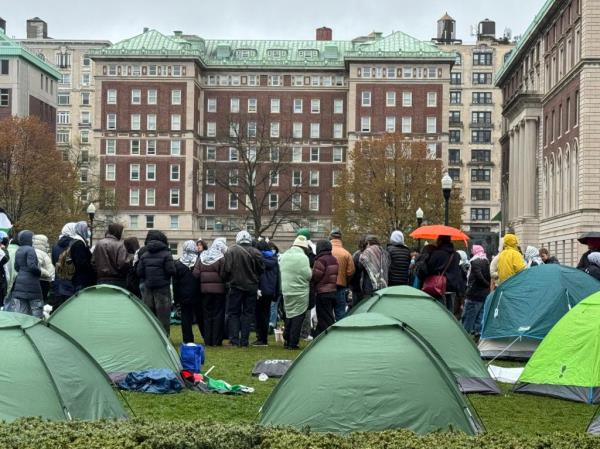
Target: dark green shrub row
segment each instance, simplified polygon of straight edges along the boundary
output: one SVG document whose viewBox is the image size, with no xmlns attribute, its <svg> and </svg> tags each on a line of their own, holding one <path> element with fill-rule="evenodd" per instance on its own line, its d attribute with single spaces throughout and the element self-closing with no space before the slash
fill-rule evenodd
<svg viewBox="0 0 600 449">
<path fill-rule="evenodd" d="M 305 433 L 279 429 L 267 429 L 251 425 L 233 425 L 162 421 L 154 422 L 135 420 L 124 422 L 96 422 L 50 423 L 28 418 L 11 424 L 0 424 L 0 448 L 5 449 L 182 449 L 403 449 L 425 449 L 436 448 L 459 449 L 563 449 L 600 449 L 600 439 L 582 434 L 563 433 L 535 436 L 516 436 L 505 433 L 488 434 L 474 438 L 459 434 L 433 434 L 421 437 L 407 431 L 356 434 L 346 437 Z"/>
</svg>

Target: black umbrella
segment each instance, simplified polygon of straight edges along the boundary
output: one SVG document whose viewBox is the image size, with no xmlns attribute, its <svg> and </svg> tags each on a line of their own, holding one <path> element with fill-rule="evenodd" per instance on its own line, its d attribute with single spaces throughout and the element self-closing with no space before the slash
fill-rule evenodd
<svg viewBox="0 0 600 449">
<path fill-rule="evenodd" d="M 578 237 L 578 241 L 583 244 L 587 244 L 589 238 L 590 239 L 600 239 L 600 232 L 587 232 L 589 233 L 584 233 L 579 239 Z"/>
</svg>

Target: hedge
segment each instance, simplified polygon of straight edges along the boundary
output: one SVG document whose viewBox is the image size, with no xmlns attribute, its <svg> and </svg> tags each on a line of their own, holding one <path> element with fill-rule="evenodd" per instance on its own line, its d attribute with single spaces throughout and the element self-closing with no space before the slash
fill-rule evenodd
<svg viewBox="0 0 600 449">
<path fill-rule="evenodd" d="M 560 433 L 532 436 L 517 436 L 506 433 L 490 433 L 475 438 L 457 433 L 441 433 L 420 437 L 408 431 L 393 431 L 377 433 L 359 433 L 346 437 L 342 437 L 326 434 L 313 434 L 284 429 L 268 429 L 253 425 L 230 425 L 195 422 L 171 422 L 167 421 L 153 422 L 138 420 L 119 422 L 92 422 L 51 423 L 33 419 L 25 419 L 9 424 L 0 424 L 0 448 L 7 449 L 200 449 L 356 449 L 360 448 L 377 449 L 424 449 L 437 448 L 460 449 L 554 449 L 558 448 L 581 449 L 600 448 L 600 438 L 574 433 Z"/>
</svg>

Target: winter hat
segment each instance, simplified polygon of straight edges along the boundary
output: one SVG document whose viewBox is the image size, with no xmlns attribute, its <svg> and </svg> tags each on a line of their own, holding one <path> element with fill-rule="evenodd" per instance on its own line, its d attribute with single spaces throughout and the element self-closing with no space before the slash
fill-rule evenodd
<svg viewBox="0 0 600 449">
<path fill-rule="evenodd" d="M 293 246 L 295 246 L 300 247 L 304 249 L 308 249 L 308 241 L 305 236 L 301 235 L 299 236 L 297 236 L 293 244 Z"/>
<path fill-rule="evenodd" d="M 393 231 L 390 238 L 390 242 L 393 244 L 404 244 L 404 235 L 401 231 L 397 230 L 396 230 L 394 231 Z"/>
<path fill-rule="evenodd" d="M 600 252 L 593 252 L 588 255 L 588 261 L 591 263 L 600 267 Z"/>
<path fill-rule="evenodd" d="M 341 239 L 342 237 L 342 233 L 340 229 L 339 228 L 335 228 L 331 231 L 330 235 L 330 239 Z"/>
<path fill-rule="evenodd" d="M 486 253 L 484 247 L 480 245 L 473 245 L 471 252 L 473 256 L 486 256 Z"/>
<path fill-rule="evenodd" d="M 242 230 L 237 234 L 236 239 L 236 243 L 239 244 L 251 244 L 252 242 L 252 238 L 248 232 L 244 230 Z"/>
<path fill-rule="evenodd" d="M 306 228 L 301 228 L 297 230 L 296 236 L 300 236 L 301 235 L 305 237 L 306 237 L 307 241 L 311 239 L 311 234 L 310 229 Z"/>
<path fill-rule="evenodd" d="M 116 223 L 110 223 L 108 227 L 108 234 L 112 235 L 113 236 L 118 240 L 120 240 L 121 239 L 124 228 L 122 224 Z"/>
</svg>

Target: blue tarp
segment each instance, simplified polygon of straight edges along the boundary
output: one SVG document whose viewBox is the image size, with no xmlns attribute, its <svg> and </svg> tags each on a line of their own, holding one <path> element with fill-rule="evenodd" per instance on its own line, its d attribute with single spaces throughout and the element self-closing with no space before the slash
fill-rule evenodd
<svg viewBox="0 0 600 449">
<path fill-rule="evenodd" d="M 132 372 L 127 375 L 124 380 L 118 383 L 119 387 L 125 390 L 158 394 L 162 394 L 177 393 L 183 389 L 183 384 L 179 377 L 172 371 L 168 369 L 151 369 L 142 371 Z"/>
</svg>

